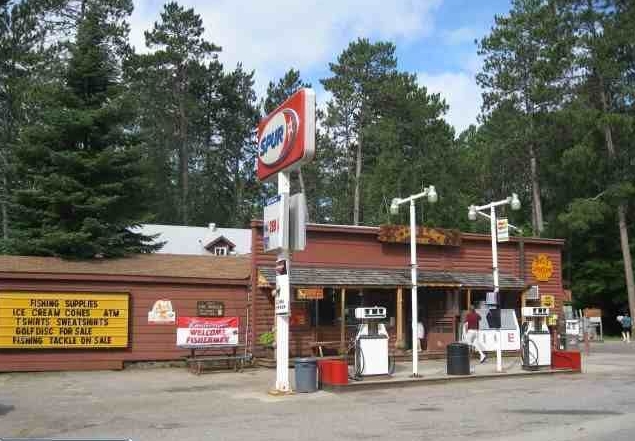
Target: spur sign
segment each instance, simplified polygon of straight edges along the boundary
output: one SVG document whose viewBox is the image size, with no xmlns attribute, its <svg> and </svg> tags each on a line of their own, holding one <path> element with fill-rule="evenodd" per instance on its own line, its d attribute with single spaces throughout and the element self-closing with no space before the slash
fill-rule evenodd
<svg viewBox="0 0 635 441">
<path fill-rule="evenodd" d="M 281 105 L 262 120 L 258 127 L 257 134 L 258 144 L 257 175 L 260 180 L 268 180 L 280 172 L 289 171 L 297 169 L 302 165 L 312 160 L 315 152 L 315 91 L 305 88 L 292 95 Z"/>
</svg>

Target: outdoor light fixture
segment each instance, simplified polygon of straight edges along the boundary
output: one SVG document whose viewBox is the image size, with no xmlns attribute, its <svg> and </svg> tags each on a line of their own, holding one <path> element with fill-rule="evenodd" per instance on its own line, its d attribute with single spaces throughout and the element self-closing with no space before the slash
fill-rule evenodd
<svg viewBox="0 0 635 441">
<path fill-rule="evenodd" d="M 432 204 L 436 203 L 438 200 L 438 194 L 437 194 L 434 186 L 432 185 L 431 184 L 428 188 L 428 202 Z"/>
<path fill-rule="evenodd" d="M 511 202 L 510 202 L 512 210 L 516 211 L 520 210 L 521 206 L 521 203 L 516 193 L 512 193 Z"/>
<path fill-rule="evenodd" d="M 400 200 L 399 198 L 394 198 L 391 203 L 390 210 L 390 214 L 393 215 L 397 215 L 399 210 L 399 206 Z"/>
<path fill-rule="evenodd" d="M 433 185 L 431 185 L 422 192 L 403 199 L 397 198 L 392 199 L 390 207 L 390 213 L 394 215 L 398 214 L 399 209 L 399 205 L 409 202 L 410 206 L 410 238 L 411 260 L 411 282 L 412 292 L 411 297 L 412 345 L 412 377 L 418 377 L 417 325 L 418 325 L 418 310 L 417 287 L 418 283 L 416 249 L 416 237 L 417 231 L 416 227 L 415 204 L 416 200 L 423 197 L 427 197 L 428 202 L 432 204 L 436 203 L 438 199 L 438 195 Z"/>
<path fill-rule="evenodd" d="M 475 206 L 473 205 L 471 205 L 470 207 L 469 205 L 468 218 L 471 221 L 475 221 L 477 218 L 477 211 Z"/>
</svg>

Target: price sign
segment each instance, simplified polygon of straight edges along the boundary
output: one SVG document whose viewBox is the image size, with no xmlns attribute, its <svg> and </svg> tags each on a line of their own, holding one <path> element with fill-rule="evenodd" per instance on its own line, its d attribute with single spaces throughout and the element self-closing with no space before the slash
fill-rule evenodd
<svg viewBox="0 0 635 441">
<path fill-rule="evenodd" d="M 289 216 L 288 201 L 289 197 L 288 194 L 279 194 L 267 200 L 264 207 L 263 244 L 265 252 L 279 251 L 288 249 L 288 234 L 289 228 L 288 224 Z"/>
<path fill-rule="evenodd" d="M 506 218 L 501 218 L 496 220 L 497 228 L 497 234 L 498 242 L 508 242 L 509 240 L 509 228 L 508 219 Z"/>
</svg>

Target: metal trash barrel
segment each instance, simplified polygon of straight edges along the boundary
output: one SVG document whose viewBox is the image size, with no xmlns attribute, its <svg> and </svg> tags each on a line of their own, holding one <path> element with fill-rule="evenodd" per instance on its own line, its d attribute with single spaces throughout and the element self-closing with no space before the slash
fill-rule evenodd
<svg viewBox="0 0 635 441">
<path fill-rule="evenodd" d="M 317 359 L 312 357 L 300 358 L 295 359 L 295 392 L 313 392 L 317 391 Z"/>
<path fill-rule="evenodd" d="M 469 345 L 457 342 L 448 344 L 446 348 L 447 368 L 447 375 L 470 375 Z"/>
</svg>

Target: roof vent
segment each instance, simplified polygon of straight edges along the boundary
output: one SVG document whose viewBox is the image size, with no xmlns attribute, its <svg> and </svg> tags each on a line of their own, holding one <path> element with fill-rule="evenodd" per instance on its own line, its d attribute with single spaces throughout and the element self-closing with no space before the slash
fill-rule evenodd
<svg viewBox="0 0 635 441">
<path fill-rule="evenodd" d="M 212 232 L 215 231 L 216 231 L 216 224 L 214 223 L 209 223 L 209 228 Z"/>
</svg>

